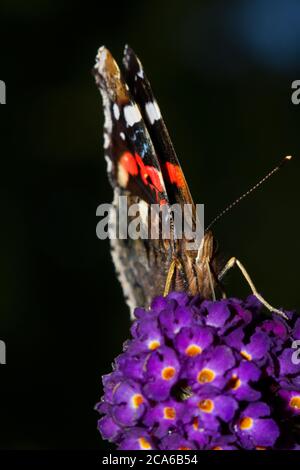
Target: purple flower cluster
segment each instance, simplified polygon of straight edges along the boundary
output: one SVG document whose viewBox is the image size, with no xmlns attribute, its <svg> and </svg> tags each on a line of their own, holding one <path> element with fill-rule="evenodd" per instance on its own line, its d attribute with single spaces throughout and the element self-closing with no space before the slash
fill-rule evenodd
<svg viewBox="0 0 300 470">
<path fill-rule="evenodd" d="M 294 340 L 300 339 L 300 319 L 290 312 L 288 322 L 275 315 L 260 313 L 261 306 L 253 295 L 243 301 L 233 298 L 216 301 L 203 300 L 200 296 L 190 297 L 184 293 L 174 292 L 165 297 L 155 297 L 149 310 L 139 308 L 134 311 L 136 319 L 131 327 L 132 339 L 124 343 L 124 352 L 116 358 L 113 372 L 103 377 L 104 396 L 96 408 L 102 416 L 97 425 L 103 438 L 115 443 L 119 450 L 154 449 L 169 450 L 199 449 L 222 450 L 255 449 L 300 449 L 300 436 L 297 430 L 300 426 L 300 366 L 294 358 L 295 354 L 292 344 Z"/>
</svg>

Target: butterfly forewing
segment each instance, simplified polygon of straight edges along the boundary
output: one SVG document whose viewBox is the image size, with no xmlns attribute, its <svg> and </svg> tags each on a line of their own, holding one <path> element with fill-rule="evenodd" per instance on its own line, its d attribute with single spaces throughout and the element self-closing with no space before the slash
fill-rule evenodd
<svg viewBox="0 0 300 470">
<path fill-rule="evenodd" d="M 104 148 L 109 178 L 114 190 L 114 206 L 117 214 L 120 205 L 119 196 L 127 195 L 127 205 L 138 204 L 143 215 L 142 220 L 147 221 L 149 230 L 151 225 L 149 221 L 149 207 L 151 203 L 160 206 L 168 206 L 169 202 L 158 158 L 141 113 L 116 63 L 108 50 L 102 46 L 98 53 L 94 70 L 95 79 L 102 96 L 105 116 L 104 129 Z M 163 292 L 165 280 L 174 252 L 173 240 L 151 239 L 132 239 L 129 235 L 126 239 L 119 238 L 111 239 L 112 257 L 128 304 L 132 310 L 137 306 L 144 306 L 149 305 L 152 298 L 156 295 Z M 118 233 L 118 226 L 113 228 Z M 129 216 L 128 223 L 132 222 Z"/>
<path fill-rule="evenodd" d="M 213 238 L 207 234 L 204 238 L 202 249 L 191 251 L 187 248 L 188 240 L 184 234 L 180 239 L 176 226 L 173 212 L 169 212 L 170 232 L 169 238 L 163 237 L 161 231 L 161 213 L 152 224 L 149 208 L 152 203 L 159 207 L 169 209 L 175 205 L 183 208 L 187 203 L 192 209 L 192 218 L 190 225 L 193 231 L 195 224 L 195 209 L 190 192 L 156 101 L 139 59 L 130 48 L 126 47 L 124 55 L 125 80 L 108 49 L 101 47 L 98 53 L 94 71 L 96 82 L 102 94 L 105 118 L 104 129 L 104 146 L 110 180 L 114 189 L 114 206 L 117 212 L 120 207 L 119 195 L 127 195 L 129 205 L 135 203 L 139 205 L 143 225 L 159 225 L 159 237 L 153 240 L 148 230 L 148 237 L 135 239 L 130 237 L 111 239 L 112 255 L 127 302 L 131 309 L 137 306 L 148 306 L 153 297 L 163 293 L 172 262 L 176 264 L 170 288 L 177 290 L 184 290 L 193 294 L 197 293 L 200 285 L 205 296 L 209 297 L 211 293 L 211 283 L 207 273 L 207 254 L 213 245 Z M 118 222 L 116 222 L 116 233 L 118 233 Z"/>
<path fill-rule="evenodd" d="M 125 78 L 131 93 L 139 107 L 144 120 L 146 122 L 148 130 L 159 160 L 170 204 L 178 203 L 182 205 L 187 204 L 193 205 L 193 201 L 185 178 L 172 143 L 166 126 L 161 114 L 160 109 L 154 96 L 151 86 L 140 61 L 132 49 L 128 46 L 125 46 L 123 61 L 125 72 Z"/>
<path fill-rule="evenodd" d="M 137 105 L 131 96 L 127 85 L 123 79 L 117 63 L 106 48 L 100 48 L 94 69 L 96 82 L 102 94 L 105 114 L 104 144 L 109 174 L 113 186 L 128 192 L 132 195 L 137 196 L 149 203 L 163 204 L 168 202 L 166 190 L 157 156 L 139 109 Z"/>
</svg>

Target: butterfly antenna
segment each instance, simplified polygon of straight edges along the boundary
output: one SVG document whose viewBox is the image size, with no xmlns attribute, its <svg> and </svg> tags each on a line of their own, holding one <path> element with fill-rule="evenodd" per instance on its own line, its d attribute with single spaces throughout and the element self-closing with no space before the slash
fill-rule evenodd
<svg viewBox="0 0 300 470">
<path fill-rule="evenodd" d="M 249 195 L 259 187 L 267 180 L 276 173 L 280 170 L 283 165 L 292 159 L 292 156 L 287 156 L 282 159 L 280 163 L 267 174 L 257 183 L 253 186 L 247 191 L 239 197 L 218 214 L 212 221 L 205 230 L 206 231 L 207 231 L 222 217 L 241 201 Z"/>
</svg>

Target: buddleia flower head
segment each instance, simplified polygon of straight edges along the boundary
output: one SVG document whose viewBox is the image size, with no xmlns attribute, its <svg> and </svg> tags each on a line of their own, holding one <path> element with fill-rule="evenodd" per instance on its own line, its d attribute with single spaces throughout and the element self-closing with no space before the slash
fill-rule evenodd
<svg viewBox="0 0 300 470">
<path fill-rule="evenodd" d="M 254 449 L 297 449 L 300 441 L 297 431 L 300 419 L 300 365 L 294 359 L 293 341 L 300 338 L 300 321 L 294 313 L 287 312 L 288 322 L 277 316 L 262 313 L 260 302 L 252 295 L 244 301 L 234 298 L 215 301 L 205 300 L 198 296 L 193 297 L 181 292 L 173 292 L 165 297 L 155 297 L 149 310 L 137 308 L 131 330 L 132 338 L 124 344 L 123 352 L 115 359 L 113 371 L 103 377 L 104 395 L 96 407 L 101 416 L 97 425 L 103 439 L 115 443 L 119 450 L 148 450 L 221 449 L 225 450 Z"/>
</svg>

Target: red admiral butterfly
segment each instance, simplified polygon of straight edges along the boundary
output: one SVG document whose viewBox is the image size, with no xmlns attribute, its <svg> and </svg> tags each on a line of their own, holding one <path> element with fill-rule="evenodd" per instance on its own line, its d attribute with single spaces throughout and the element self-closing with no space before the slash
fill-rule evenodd
<svg viewBox="0 0 300 470">
<path fill-rule="evenodd" d="M 144 219 L 149 220 L 149 204 L 170 205 L 177 204 L 183 206 L 190 203 L 195 215 L 195 206 L 159 108 L 141 63 L 131 48 L 125 46 L 122 73 L 109 51 L 104 47 L 99 48 L 94 69 L 96 83 L 102 95 L 105 115 L 104 132 L 104 146 L 109 178 L 114 190 L 114 203 L 117 207 L 120 195 L 126 195 L 130 203 L 138 203 Z M 217 260 L 215 240 L 210 230 L 206 229 L 199 250 L 187 250 L 185 237 L 178 239 L 171 233 L 170 239 L 131 239 L 131 238 L 111 240 L 113 260 L 128 304 L 132 310 L 135 306 L 147 306 L 156 295 L 163 294 L 170 290 L 183 290 L 193 295 L 200 293 L 205 298 L 215 299 L 215 288 L 222 290 L 220 283 L 226 272 L 235 264 L 240 268 L 253 292 L 268 309 L 283 315 L 281 311 L 274 309 L 257 292 L 243 265 L 235 258 L 231 258 L 222 270 Z M 267 177 L 279 169 L 277 166 Z"/>
</svg>

